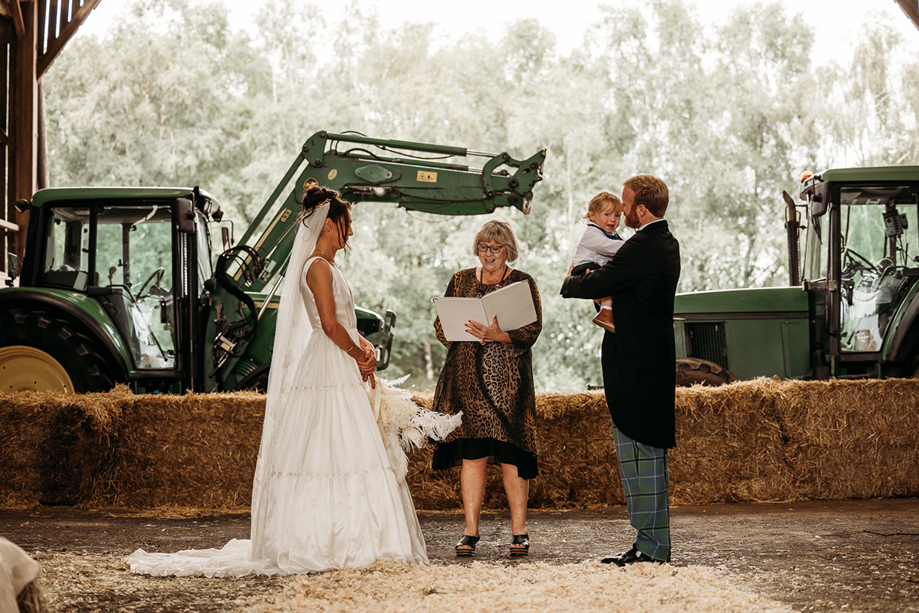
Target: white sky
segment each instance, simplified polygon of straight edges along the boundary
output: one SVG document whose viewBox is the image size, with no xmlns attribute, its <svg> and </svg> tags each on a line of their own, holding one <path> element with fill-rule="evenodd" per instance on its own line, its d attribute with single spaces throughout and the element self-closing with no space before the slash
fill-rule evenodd
<svg viewBox="0 0 919 613">
<path fill-rule="evenodd" d="M 376 5 L 383 27 L 394 28 L 406 21 L 432 21 L 438 24 L 439 31 L 446 39 L 456 39 L 464 33 L 484 30 L 491 36 L 499 35 L 507 24 L 523 17 L 535 17 L 557 34 L 563 51 L 578 45 L 586 29 L 596 18 L 600 3 L 636 3 L 641 0 L 610 0 L 603 2 L 592 0 L 566 0 L 538 3 L 527 0 L 361 0 L 362 5 Z M 873 13 L 904 37 L 907 51 L 915 57 L 919 50 L 919 32 L 892 0 L 782 0 L 789 16 L 800 16 L 801 28 L 813 28 L 815 39 L 814 59 L 818 65 L 833 59 L 844 61 L 851 55 L 852 41 L 866 18 Z M 703 22 L 717 23 L 738 5 L 755 5 L 761 0 L 696 0 L 698 13 Z M 103 0 L 80 30 L 89 33 L 101 34 L 115 18 L 123 4 L 121 0 Z M 264 0 L 224 0 L 231 12 L 231 20 L 241 28 L 252 22 L 251 17 Z M 333 22 L 340 17 L 348 0 L 316 1 L 326 19 Z"/>
</svg>

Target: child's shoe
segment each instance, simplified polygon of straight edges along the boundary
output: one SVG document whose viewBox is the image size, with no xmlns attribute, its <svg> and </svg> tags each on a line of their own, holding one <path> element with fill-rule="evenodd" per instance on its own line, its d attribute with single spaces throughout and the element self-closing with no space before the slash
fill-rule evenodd
<svg viewBox="0 0 919 613">
<path fill-rule="evenodd" d="M 615 333 L 615 328 L 611 309 L 601 309 L 597 316 L 593 319 L 593 323 L 611 333 Z"/>
</svg>

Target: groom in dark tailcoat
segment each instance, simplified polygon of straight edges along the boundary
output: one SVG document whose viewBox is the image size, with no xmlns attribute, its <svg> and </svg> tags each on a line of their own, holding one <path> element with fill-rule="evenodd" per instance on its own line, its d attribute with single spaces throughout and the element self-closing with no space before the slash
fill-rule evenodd
<svg viewBox="0 0 919 613">
<path fill-rule="evenodd" d="M 625 493 L 630 521 L 638 533 L 631 549 L 601 561 L 622 566 L 638 562 L 669 562 L 671 550 L 669 512 L 667 450 L 675 446 L 675 350 L 673 328 L 674 299 L 680 272 L 679 245 L 663 218 L 669 202 L 669 193 L 664 181 L 649 175 L 639 175 L 624 182 L 622 197 L 626 225 L 636 231 L 605 266 L 583 275 L 566 277 L 561 290 L 562 297 L 594 299 L 612 295 L 615 333 L 604 333 L 601 358 L 606 398 L 612 420 L 618 465 Z"/>
</svg>

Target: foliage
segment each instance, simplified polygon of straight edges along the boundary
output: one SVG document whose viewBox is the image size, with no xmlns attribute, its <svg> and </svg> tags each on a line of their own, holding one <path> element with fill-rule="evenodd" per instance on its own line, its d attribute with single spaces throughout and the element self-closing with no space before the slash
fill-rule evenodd
<svg viewBox="0 0 919 613">
<path fill-rule="evenodd" d="M 67 47 L 45 79 L 52 184 L 200 185 L 218 197 L 242 233 L 309 135 L 321 129 L 337 132 L 352 130 L 379 137 L 457 145 L 525 158 L 545 147 L 548 153 L 544 182 L 538 186 L 531 215 L 499 210 L 494 216 L 511 222 L 525 248 L 517 265 L 536 279 L 543 298 L 544 331 L 533 352 L 537 386 L 541 391 L 575 390 L 600 381 L 598 356 L 601 337 L 587 302 L 561 300 L 557 292 L 582 227 L 587 200 L 599 190 L 618 192 L 627 176 L 648 172 L 665 178 L 671 190 L 670 224 L 682 247 L 681 292 L 786 283 L 782 190 L 794 193 L 798 173 L 844 163 L 918 163 L 919 62 L 897 55 L 897 40 L 882 34 L 880 24 L 867 24 L 852 66 L 812 66 L 812 36 L 774 2 L 736 10 L 721 28 L 705 28 L 685 0 L 607 5 L 580 47 L 562 54 L 551 31 L 530 18 L 509 24 L 499 41 L 472 34 L 455 41 L 437 39 L 432 23 L 410 23 L 396 30 L 382 29 L 377 15 L 354 2 L 341 23 L 327 23 L 317 5 L 266 0 L 250 33 L 231 29 L 221 0 L 130 0 L 120 20 L 103 38 L 79 36 Z M 353 247 L 342 262 L 361 305 L 399 314 L 391 375 L 410 374 L 416 387 L 432 388 L 446 351 L 434 338 L 432 296 L 441 295 L 454 271 L 477 265 L 470 240 L 484 218 L 441 217 L 357 203 Z"/>
</svg>

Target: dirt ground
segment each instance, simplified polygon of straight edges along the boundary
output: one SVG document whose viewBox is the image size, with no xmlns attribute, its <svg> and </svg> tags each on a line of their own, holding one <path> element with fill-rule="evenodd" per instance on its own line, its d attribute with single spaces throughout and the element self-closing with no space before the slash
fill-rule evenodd
<svg viewBox="0 0 919 613">
<path fill-rule="evenodd" d="M 672 513 L 673 567 L 704 566 L 731 574 L 743 588 L 801 611 L 919 611 L 919 498 L 829 502 L 712 505 L 675 507 Z M 195 579 L 147 579 L 128 588 L 116 582 L 97 579 L 105 574 L 128 574 L 122 558 L 141 546 L 148 551 L 176 551 L 181 549 L 219 547 L 232 538 L 249 538 L 249 516 L 237 514 L 177 519 L 166 519 L 118 510 L 86 510 L 67 507 L 45 507 L 26 510 L 0 511 L 0 534 L 22 547 L 43 565 L 47 589 L 59 611 L 175 611 L 222 612 L 230 609 L 226 604 L 267 597 L 284 586 L 284 578 L 250 578 L 231 581 Z M 628 548 L 632 535 L 624 507 L 587 511 L 531 511 L 529 525 L 532 552 L 527 561 L 559 565 L 599 558 Z M 472 564 L 454 557 L 453 545 L 462 532 L 461 514 L 422 512 L 420 518 L 433 565 Z M 475 560 L 505 565 L 516 564 L 507 555 L 510 532 L 506 514 L 486 513 Z M 187 589 L 192 580 L 196 589 Z"/>
</svg>

